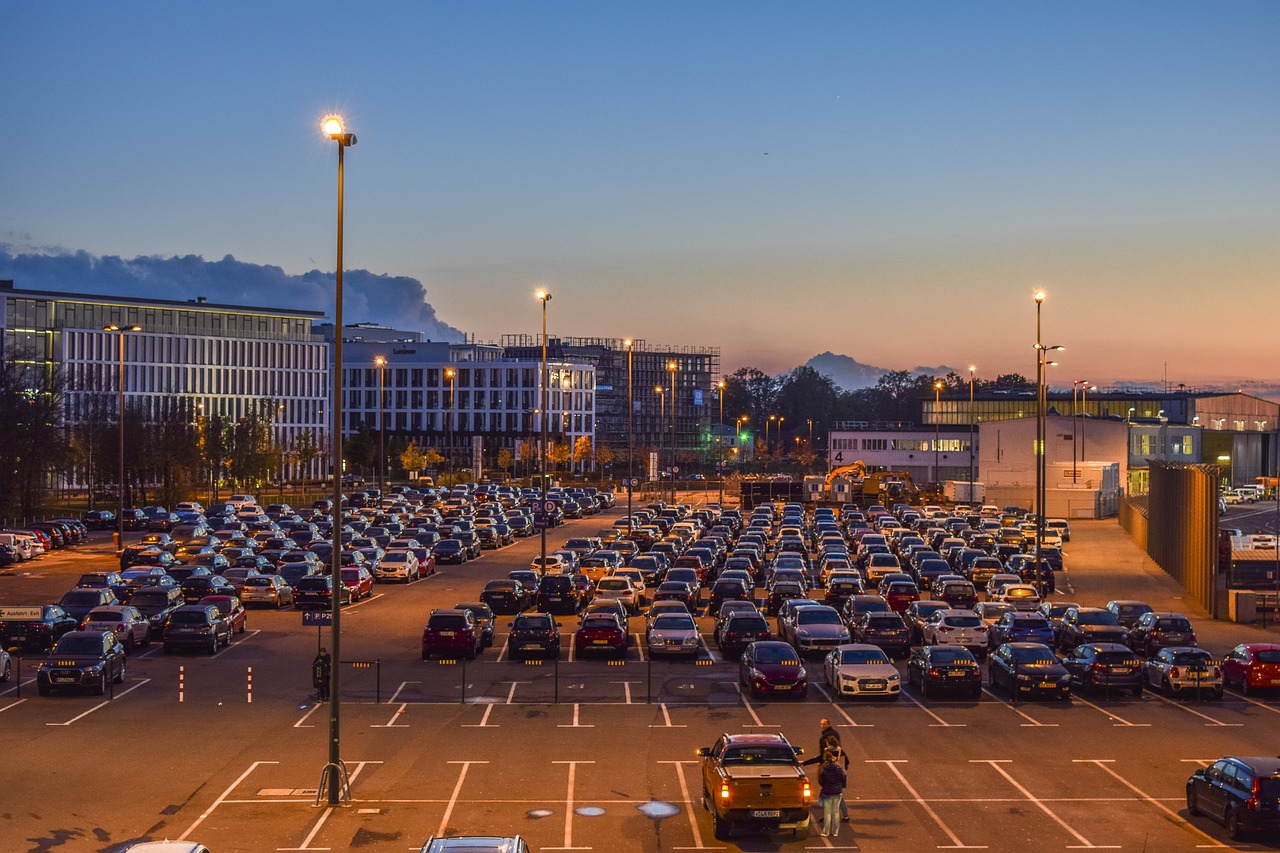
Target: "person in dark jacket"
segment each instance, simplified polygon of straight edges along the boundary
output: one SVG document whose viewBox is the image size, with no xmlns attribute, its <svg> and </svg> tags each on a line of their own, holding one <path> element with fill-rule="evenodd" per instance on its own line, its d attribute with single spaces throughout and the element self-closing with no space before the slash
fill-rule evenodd
<svg viewBox="0 0 1280 853">
<path fill-rule="evenodd" d="M 846 773 L 849 768 L 849 760 L 847 754 L 843 751 L 841 739 L 837 729 L 832 726 L 829 718 L 820 718 L 820 727 L 821 727 L 818 751 L 813 757 L 801 763 L 805 766 L 820 764 L 826 750 L 835 747 L 837 751 L 837 760 L 842 763 Z M 847 804 L 842 795 L 840 802 L 841 821 L 845 822 L 849 820 Z"/>
<path fill-rule="evenodd" d="M 839 832 L 839 806 L 843 799 L 843 794 L 847 779 L 846 771 L 839 765 L 836 751 L 828 750 L 823 755 L 821 768 L 819 772 L 820 802 L 823 808 L 823 825 L 820 834 L 825 837 L 836 837 Z"/>
<path fill-rule="evenodd" d="M 321 701 L 328 700 L 330 696 L 331 659 L 327 649 L 321 648 L 313 661 L 312 668 L 312 674 L 313 686 L 318 690 L 318 697 Z"/>
</svg>

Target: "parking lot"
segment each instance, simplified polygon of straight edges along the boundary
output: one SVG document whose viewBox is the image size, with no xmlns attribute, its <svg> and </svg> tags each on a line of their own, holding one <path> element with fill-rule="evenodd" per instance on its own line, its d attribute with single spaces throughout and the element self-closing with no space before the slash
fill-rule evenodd
<svg viewBox="0 0 1280 853">
<path fill-rule="evenodd" d="M 528 565 L 538 542 L 526 541 L 406 586 L 378 586 L 374 597 L 343 610 L 341 751 L 352 782 L 349 806 L 316 805 L 316 790 L 328 750 L 328 706 L 316 704 L 309 678 L 310 657 L 329 639 L 291 610 L 250 612 L 247 631 L 214 656 L 143 650 L 129 659 L 126 680 L 109 696 L 36 696 L 29 669 L 0 691 L 0 743 L 5 755 L 0 847 L 16 850 L 114 850 L 133 838 L 199 839 L 213 850 L 416 850 L 433 832 L 520 833 L 538 850 L 850 849 L 896 851 L 926 849 L 1271 849 L 1266 841 L 1228 842 L 1221 826 L 1186 814 L 1183 786 L 1191 769 L 1225 754 L 1280 753 L 1280 697 L 1228 695 L 1222 702 L 1077 695 L 1069 702 L 1010 702 L 1005 694 L 985 691 L 978 702 L 925 699 L 912 687 L 897 702 L 836 699 L 823 687 L 819 662 L 810 662 L 811 687 L 806 700 L 757 700 L 741 694 L 736 663 L 721 660 L 702 616 L 704 643 L 695 659 L 649 661 L 635 642 L 623 661 L 577 660 L 566 623 L 560 661 L 514 662 L 504 650 L 506 617 L 499 617 L 498 637 L 477 661 L 422 661 L 418 644 L 428 610 L 474 597 L 485 580 Z M 703 799 L 697 749 L 724 732 L 781 731 L 812 754 L 822 716 L 838 727 L 850 756 L 850 821 L 837 837 L 788 840 L 754 837 L 715 841 Z M 1123 594 L 1175 609 L 1179 591 L 1104 521 L 1078 526 L 1060 596 L 1096 605 Z M 60 555 L 0 581 L 0 603 L 16 604 L 60 594 L 95 557 Z M 1275 636 L 1190 613 L 1205 645 L 1220 653 L 1242 639 Z M 596 517 L 555 530 L 554 542 L 608 524 Z"/>
</svg>

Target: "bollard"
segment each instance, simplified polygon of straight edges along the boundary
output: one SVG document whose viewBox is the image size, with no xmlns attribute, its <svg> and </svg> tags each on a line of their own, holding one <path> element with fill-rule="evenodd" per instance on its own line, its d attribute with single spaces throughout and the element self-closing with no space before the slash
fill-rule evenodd
<svg viewBox="0 0 1280 853">
<path fill-rule="evenodd" d="M 253 683 L 252 666 L 247 667 L 247 703 L 252 705 L 253 698 L 252 694 L 253 692 Z"/>
<path fill-rule="evenodd" d="M 184 666 L 180 664 L 178 678 L 178 699 L 179 703 L 184 703 L 184 685 L 185 677 Z"/>
<path fill-rule="evenodd" d="M 559 700 L 559 681 L 558 674 L 560 657 L 558 648 L 554 658 L 554 670 L 553 674 L 554 684 L 554 704 L 558 704 Z"/>
</svg>

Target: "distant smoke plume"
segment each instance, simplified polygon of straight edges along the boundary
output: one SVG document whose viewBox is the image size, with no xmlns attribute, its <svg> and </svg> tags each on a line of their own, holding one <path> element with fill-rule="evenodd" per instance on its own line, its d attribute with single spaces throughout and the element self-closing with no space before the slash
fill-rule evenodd
<svg viewBox="0 0 1280 853">
<path fill-rule="evenodd" d="M 13 279 L 16 288 L 109 296 L 128 296 L 183 301 L 204 295 L 211 303 L 324 311 L 331 320 L 334 306 L 334 274 L 315 270 L 299 275 L 287 275 L 280 267 L 242 262 L 229 255 L 218 261 L 208 261 L 199 256 L 122 258 L 115 256 L 97 257 L 83 251 L 50 250 L 18 253 L 11 244 L 0 244 L 0 279 Z M 462 341 L 464 333 L 438 319 L 434 308 L 426 300 L 426 288 L 414 277 L 379 275 L 365 270 L 344 271 L 344 323 L 372 322 L 403 330 L 422 332 L 426 339 L 437 341 Z"/>
</svg>

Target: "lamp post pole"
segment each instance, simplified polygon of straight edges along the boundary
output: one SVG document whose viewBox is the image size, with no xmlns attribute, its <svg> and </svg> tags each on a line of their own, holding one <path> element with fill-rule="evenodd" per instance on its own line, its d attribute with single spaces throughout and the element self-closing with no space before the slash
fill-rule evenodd
<svg viewBox="0 0 1280 853">
<path fill-rule="evenodd" d="M 724 395 L 726 384 L 722 379 L 718 384 L 719 408 L 719 426 L 717 436 L 717 456 L 719 488 L 718 502 L 723 510 L 724 475 L 726 463 L 723 445 L 724 407 Z"/>
<path fill-rule="evenodd" d="M 382 356 L 376 356 L 373 361 L 379 369 L 378 417 L 379 433 L 378 479 L 379 499 L 385 496 L 385 480 L 384 473 L 385 451 L 385 417 L 384 413 L 385 399 L 385 380 L 386 358 Z"/>
<path fill-rule="evenodd" d="M 975 479 L 974 468 L 974 425 L 975 421 L 974 404 L 974 381 L 976 366 L 970 365 L 969 371 L 969 485 L 968 501 L 972 502 L 975 489 L 973 485 Z"/>
<path fill-rule="evenodd" d="M 939 451 L 940 429 L 940 392 L 943 386 L 942 381 L 935 381 L 934 385 L 935 395 L 935 404 L 934 415 L 935 427 L 934 450 L 933 480 L 935 484 L 935 488 L 939 486 L 941 482 L 939 476 Z"/>
<path fill-rule="evenodd" d="M 550 519 L 547 507 L 547 430 L 548 388 L 549 376 L 547 366 L 547 305 L 553 296 L 546 290 L 538 290 L 534 295 L 542 303 L 542 364 L 541 413 L 540 420 L 541 442 L 539 455 L 540 471 L 541 516 L 542 520 L 540 535 L 541 570 L 545 571 L 546 564 L 547 544 L 546 529 Z"/>
<path fill-rule="evenodd" d="M 678 366 L 675 361 L 671 361 L 667 364 L 670 375 L 670 398 L 673 404 L 669 407 L 670 421 L 670 451 L 669 464 L 671 471 L 671 494 L 672 504 L 677 503 L 677 413 L 676 376 Z"/>
<path fill-rule="evenodd" d="M 807 419 L 808 431 L 808 443 L 806 449 L 810 459 L 810 465 L 811 467 L 814 456 L 813 437 L 813 423 L 812 419 Z"/>
<path fill-rule="evenodd" d="M 1073 430 L 1073 458 L 1072 479 L 1073 487 L 1077 482 L 1078 476 L 1077 451 L 1079 447 L 1079 414 L 1077 410 L 1077 392 L 1082 386 L 1087 388 L 1088 380 L 1073 380 L 1073 393 L 1072 408 Z"/>
<path fill-rule="evenodd" d="M 322 125 L 324 132 L 338 144 L 337 210 L 335 297 L 335 320 L 332 421 L 333 495 L 331 573 L 333 596 L 331 630 L 331 654 L 329 700 L 329 752 L 322 785 L 327 791 L 328 804 L 335 805 L 349 796 L 349 780 L 341 760 L 340 743 L 340 664 L 341 608 L 338 593 L 342 586 L 341 568 L 343 512 L 342 504 L 343 354 L 343 244 L 344 222 L 344 154 L 347 147 L 356 145 L 357 140 L 354 134 L 346 132 L 340 116 L 333 115 L 326 118 Z"/>
<path fill-rule="evenodd" d="M 1039 291 L 1034 296 L 1036 307 L 1037 404 L 1036 465 L 1036 493 L 1035 497 L 1036 523 L 1036 536 L 1034 550 L 1037 586 L 1043 597 L 1045 584 L 1041 578 L 1042 572 L 1041 545 L 1044 529 L 1044 518 L 1043 495 L 1045 469 L 1044 464 L 1045 403 L 1044 394 L 1044 352 L 1041 339 L 1041 309 L 1045 296 L 1044 291 Z"/>
<path fill-rule="evenodd" d="M 1084 418 L 1087 411 L 1087 391 L 1092 390 L 1097 391 L 1097 386 L 1089 387 L 1087 384 L 1081 391 L 1081 410 L 1080 431 L 1080 464 L 1083 464 L 1086 459 L 1086 422 Z"/>
<path fill-rule="evenodd" d="M 770 428 L 771 423 L 777 419 L 777 415 L 769 415 L 765 423 L 766 429 L 766 437 L 765 446 L 766 456 L 771 455 Z"/>
<path fill-rule="evenodd" d="M 124 438 L 125 398 L 125 332 L 141 332 L 141 327 L 136 325 L 126 327 L 114 324 L 105 327 L 104 331 L 116 332 L 119 338 L 117 383 L 118 387 L 118 500 L 117 529 L 114 536 L 116 552 L 122 552 L 123 548 L 124 521 L 123 510 L 125 506 L 125 442 Z"/>
<path fill-rule="evenodd" d="M 738 417 L 735 421 L 735 437 L 734 448 L 738 451 L 736 455 L 736 467 L 739 474 L 741 473 L 742 455 L 740 447 L 741 431 L 741 427 L 743 423 L 749 422 L 748 416 L 744 415 Z"/>
<path fill-rule="evenodd" d="M 634 486 L 632 482 L 634 478 L 634 444 L 633 421 L 634 410 L 633 391 L 633 360 L 634 340 L 627 339 L 623 342 L 627 352 L 627 431 L 628 439 L 627 470 L 627 526 L 628 538 L 633 532 L 633 516 L 632 511 Z"/>
<path fill-rule="evenodd" d="M 658 427 L 659 446 L 658 450 L 659 468 L 661 468 L 661 460 L 666 457 L 665 398 L 664 388 L 660 385 L 655 385 L 654 390 L 658 395 L 660 399 L 660 415 Z M 657 498 L 661 499 L 663 489 L 659 486 Z M 658 480 L 661 481 L 661 475 Z"/>
<path fill-rule="evenodd" d="M 453 458 L 455 431 L 455 394 L 456 372 L 454 368 L 449 367 L 444 370 L 444 376 L 449 384 L 449 404 L 448 419 L 446 425 L 446 473 L 449 480 L 453 480 Z"/>
</svg>

